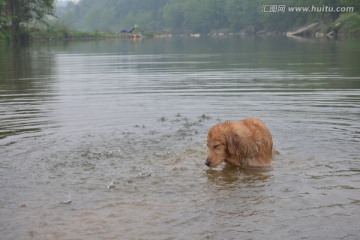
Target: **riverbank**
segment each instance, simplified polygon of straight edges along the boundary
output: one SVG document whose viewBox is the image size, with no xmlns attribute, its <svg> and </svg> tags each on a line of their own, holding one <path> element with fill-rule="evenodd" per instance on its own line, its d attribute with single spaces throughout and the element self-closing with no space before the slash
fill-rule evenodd
<svg viewBox="0 0 360 240">
<path fill-rule="evenodd" d="M 62 41 L 85 40 L 90 40 L 106 38 L 115 38 L 122 37 L 118 33 L 110 32 L 104 32 L 96 31 L 92 32 L 88 31 L 82 31 L 77 29 L 71 28 L 62 23 L 56 22 L 51 22 L 45 25 L 26 27 L 21 28 L 17 34 L 12 33 L 11 29 L 1 29 L 0 34 L 0 42 L 21 42 L 44 41 Z"/>
<path fill-rule="evenodd" d="M 110 38 L 127 39 L 136 40 L 140 39 L 144 36 L 140 34 L 123 33 L 111 32 L 103 32 L 97 31 L 93 32 L 81 31 L 76 29 L 64 28 L 59 28 L 35 29 L 24 29 L 19 33 L 17 37 L 13 37 L 10 31 L 4 31 L 0 32 L 0 43 L 5 43 L 20 42 L 24 43 L 29 42 L 34 42 L 57 41 L 82 41 L 102 39 Z M 153 35 L 147 35 L 147 37 L 153 37 Z"/>
<path fill-rule="evenodd" d="M 24 27 L 14 37 L 10 29 L 0 29 L 0 43 L 9 42 L 20 42 L 43 41 L 63 41 L 86 40 L 91 40 L 108 38 L 131 39 L 139 39 L 144 36 L 152 38 L 170 38 L 177 35 L 184 36 L 195 37 L 195 38 L 206 35 L 212 37 L 220 37 L 236 35 L 247 36 L 257 35 L 262 36 L 279 36 L 311 38 L 320 38 L 324 37 L 341 39 L 352 38 L 360 38 L 360 15 L 356 13 L 341 15 L 338 19 L 333 22 L 318 22 L 310 23 L 307 25 L 291 29 L 286 32 L 280 32 L 267 29 L 259 30 L 255 31 L 253 27 L 248 27 L 237 33 L 233 33 L 226 29 L 214 30 L 207 34 L 201 33 L 174 34 L 174 33 L 167 31 L 155 33 L 153 32 L 146 34 L 134 34 L 126 33 L 93 31 L 93 32 L 83 31 L 69 27 L 63 23 L 58 21 L 51 22 L 45 25 L 28 27 Z"/>
<path fill-rule="evenodd" d="M 339 18 L 332 22 L 321 21 L 317 22 L 311 22 L 306 25 L 292 28 L 287 31 L 275 31 L 268 29 L 256 30 L 251 27 L 246 28 L 238 33 L 226 33 L 226 30 L 218 31 L 212 31 L 208 36 L 218 36 L 235 35 L 233 34 L 242 35 L 275 36 L 299 37 L 306 38 L 322 38 L 324 37 L 342 39 L 355 38 L 360 39 L 360 15 L 356 13 L 352 13 L 350 14 L 342 14 Z"/>
</svg>

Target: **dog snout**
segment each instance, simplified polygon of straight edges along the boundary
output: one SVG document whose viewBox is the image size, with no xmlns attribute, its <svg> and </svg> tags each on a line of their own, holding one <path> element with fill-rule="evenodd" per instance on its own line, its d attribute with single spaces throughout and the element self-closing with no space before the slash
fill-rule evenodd
<svg viewBox="0 0 360 240">
<path fill-rule="evenodd" d="M 205 166 L 206 164 L 209 168 L 210 167 L 211 163 L 208 157 L 205 162 Z"/>
</svg>

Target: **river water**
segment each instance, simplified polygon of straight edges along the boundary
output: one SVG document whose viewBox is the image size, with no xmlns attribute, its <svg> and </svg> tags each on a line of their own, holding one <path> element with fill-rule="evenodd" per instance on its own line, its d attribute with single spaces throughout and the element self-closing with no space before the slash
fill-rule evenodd
<svg viewBox="0 0 360 240">
<path fill-rule="evenodd" d="M 1 239 L 360 239 L 360 45 L 358 40 L 338 41 L 283 39 L 244 39 L 235 37 L 219 39 L 204 38 L 194 39 L 183 38 L 131 41 L 106 40 L 97 42 L 48 43 L 15 48 L 2 47 L 0 51 L 0 229 Z M 266 123 L 273 135 L 275 148 L 279 151 L 270 170 L 247 170 L 221 166 L 211 170 L 204 164 L 207 154 L 205 143 L 208 128 L 220 121 L 241 119 L 250 116 L 259 117 Z"/>
</svg>

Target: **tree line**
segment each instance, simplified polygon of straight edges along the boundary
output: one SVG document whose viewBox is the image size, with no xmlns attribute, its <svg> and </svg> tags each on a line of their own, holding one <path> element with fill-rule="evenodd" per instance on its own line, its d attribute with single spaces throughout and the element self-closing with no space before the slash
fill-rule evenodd
<svg viewBox="0 0 360 240">
<path fill-rule="evenodd" d="M 78 28 L 86 30 L 115 31 L 129 27 L 135 24 L 146 30 L 157 31 L 167 31 L 175 33 L 207 33 L 216 30 L 221 30 L 234 32 L 245 31 L 256 32 L 261 30 L 281 32 L 287 31 L 293 28 L 313 22 L 323 21 L 329 23 L 333 22 L 340 17 L 343 13 L 335 11 L 338 7 L 344 7 L 348 6 L 353 7 L 353 17 L 351 21 L 359 21 L 360 1 L 354 0 L 304 0 L 300 1 L 296 0 L 180 0 L 106 0 L 102 1 L 94 0 L 81 0 L 78 4 L 70 3 L 67 6 L 59 15 L 66 23 Z M 333 8 L 334 11 L 327 11 L 307 12 L 303 11 L 293 12 L 288 11 L 288 7 L 303 7 L 312 6 Z M 286 7 L 284 9 L 277 8 L 280 6 Z"/>
<path fill-rule="evenodd" d="M 81 0 L 77 3 L 69 2 L 66 7 L 55 9 L 56 0 L 0 0 L 0 41 L 6 34 L 15 39 L 27 36 L 27 29 L 35 27 L 40 22 L 48 24 L 51 18 L 47 17 L 51 15 L 56 18 L 58 22 L 63 22 L 62 28 L 69 26 L 78 29 L 89 31 L 109 31 L 116 32 L 136 26 L 147 31 L 158 32 L 183 33 L 208 33 L 213 31 L 236 32 L 243 31 L 251 33 L 255 33 L 261 30 L 277 32 L 284 32 L 309 23 L 322 21 L 335 29 L 344 29 L 349 33 L 360 37 L 360 0 L 320 0 L 316 1 L 308 0 L 183 0 Z M 307 6 L 326 7 L 334 9 L 338 7 L 352 7 L 353 12 L 323 11 L 308 12 L 304 11 L 288 11 L 288 7 L 305 7 Z"/>
</svg>

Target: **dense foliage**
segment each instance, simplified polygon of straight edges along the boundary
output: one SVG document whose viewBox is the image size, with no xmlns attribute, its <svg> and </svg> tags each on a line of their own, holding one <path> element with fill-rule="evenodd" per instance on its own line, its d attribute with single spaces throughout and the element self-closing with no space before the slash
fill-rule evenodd
<svg viewBox="0 0 360 240">
<path fill-rule="evenodd" d="M 24 37 L 23 34 L 22 27 L 27 27 L 34 22 L 38 21 L 42 21 L 45 16 L 53 14 L 54 6 L 54 0 L 0 0 L 0 31 L 4 33 L 9 32 L 15 39 Z"/>
<path fill-rule="evenodd" d="M 180 0 L 105 0 L 101 1 L 95 0 L 81 0 L 78 4 L 72 3 L 68 4 L 65 10 L 60 15 L 67 23 L 79 28 L 88 30 L 117 31 L 124 28 L 128 28 L 136 24 L 145 30 L 159 31 L 182 32 L 194 32 L 207 33 L 216 30 L 222 30 L 236 32 L 243 30 L 252 31 L 264 30 L 271 31 L 286 31 L 298 26 L 317 21 L 322 21 L 330 23 L 335 21 L 340 16 L 341 12 L 319 11 L 311 12 L 299 11 L 290 12 L 287 7 L 308 7 L 315 6 L 320 7 L 324 6 L 336 8 L 340 6 L 344 7 L 349 6 L 354 8 L 354 14 L 357 15 L 360 8 L 360 2 L 356 0 L 304 0 L 300 1 L 296 0 Z M 270 7 L 281 5 L 286 6 L 286 11 L 269 11 Z"/>
</svg>

